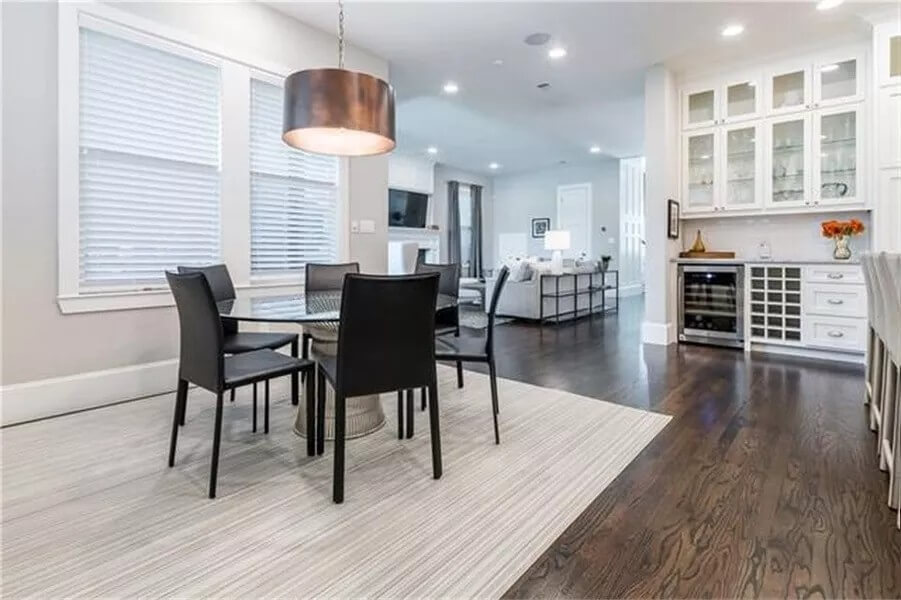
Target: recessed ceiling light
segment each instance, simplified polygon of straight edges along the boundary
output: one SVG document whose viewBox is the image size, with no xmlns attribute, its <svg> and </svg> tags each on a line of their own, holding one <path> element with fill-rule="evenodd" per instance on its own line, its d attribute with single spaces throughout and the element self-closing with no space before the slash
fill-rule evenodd
<svg viewBox="0 0 901 600">
<path fill-rule="evenodd" d="M 500 165 L 496 162 L 492 162 L 489 164 L 489 168 L 493 170 L 496 170 L 500 168 Z"/>
<path fill-rule="evenodd" d="M 838 7 L 840 5 L 845 1 L 843 0 L 820 0 L 816 6 L 817 10 L 823 11 Z"/>
<path fill-rule="evenodd" d="M 561 46 L 555 46 L 548 51 L 548 57 L 552 59 L 559 59 L 564 57 L 568 54 L 565 48 Z"/>
<path fill-rule="evenodd" d="M 443 86 L 443 91 L 448 94 L 454 94 L 458 92 L 459 88 L 456 83 L 452 81 L 447 81 Z"/>
<path fill-rule="evenodd" d="M 596 145 L 592 145 L 589 149 L 589 152 L 593 154 L 598 154 L 602 151 L 601 150 L 600 146 Z"/>
<path fill-rule="evenodd" d="M 740 35 L 744 30 L 744 26 L 740 24 L 730 24 L 725 27 L 721 32 L 722 37 L 734 37 Z"/>
<path fill-rule="evenodd" d="M 432 146 L 431 146 L 427 148 L 427 153 L 433 155 L 437 154 L 438 153 L 438 149 L 436 147 Z"/>
<path fill-rule="evenodd" d="M 840 68 L 838 64 L 832 63 L 834 64 L 828 64 L 821 67 L 821 72 L 824 73 L 832 72 L 837 70 Z"/>
</svg>

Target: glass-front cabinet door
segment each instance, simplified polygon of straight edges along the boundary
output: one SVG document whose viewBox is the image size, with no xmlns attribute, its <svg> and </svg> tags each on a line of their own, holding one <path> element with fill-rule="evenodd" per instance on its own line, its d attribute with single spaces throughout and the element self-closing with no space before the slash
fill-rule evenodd
<svg viewBox="0 0 901 600">
<path fill-rule="evenodd" d="M 859 163 L 862 145 L 859 133 L 862 124 L 860 112 L 857 107 L 838 107 L 830 109 L 821 110 L 814 114 L 813 147 L 814 160 L 813 197 L 814 204 L 853 204 L 861 201 L 860 186 L 861 181 Z"/>
<path fill-rule="evenodd" d="M 696 132 L 683 134 L 683 146 L 682 150 L 683 162 L 683 212 L 712 212 L 717 209 L 716 184 L 716 170 L 718 145 L 716 131 L 712 128 Z"/>
<path fill-rule="evenodd" d="M 761 207 L 760 160 L 761 156 L 760 147 L 759 125 L 734 125 L 723 128 L 723 159 L 724 171 L 722 177 L 723 181 L 722 206 L 724 210 L 743 210 Z"/>
<path fill-rule="evenodd" d="M 863 76 L 860 59 L 853 57 L 843 57 L 835 60 L 826 60 L 818 62 L 814 67 L 813 75 L 814 93 L 814 107 L 820 107 L 861 100 L 863 96 Z"/>
<path fill-rule="evenodd" d="M 810 154 L 809 142 L 810 116 L 806 115 L 792 116 L 770 120 L 768 140 L 768 174 L 765 198 L 767 206 L 775 208 L 783 208 L 809 205 L 811 201 L 810 188 L 809 158 Z"/>
<path fill-rule="evenodd" d="M 891 84 L 901 82 L 901 33 L 888 36 L 886 52 L 888 54 L 886 63 L 887 79 L 884 74 L 880 74 L 881 78 L 887 83 Z"/>
<path fill-rule="evenodd" d="M 772 74 L 769 79 L 769 111 L 774 114 L 792 112 L 808 108 L 810 104 L 810 94 L 809 69 L 802 67 L 798 67 L 778 71 Z"/>
<path fill-rule="evenodd" d="M 683 109 L 682 120 L 683 128 L 696 128 L 714 125 L 719 118 L 717 103 L 717 96 L 714 86 L 687 89 L 683 93 L 682 101 Z"/>
<path fill-rule="evenodd" d="M 722 113 L 724 122 L 728 123 L 745 120 L 757 117 L 760 113 L 757 79 L 743 79 L 730 82 L 725 85 L 723 94 L 724 104 Z"/>
</svg>

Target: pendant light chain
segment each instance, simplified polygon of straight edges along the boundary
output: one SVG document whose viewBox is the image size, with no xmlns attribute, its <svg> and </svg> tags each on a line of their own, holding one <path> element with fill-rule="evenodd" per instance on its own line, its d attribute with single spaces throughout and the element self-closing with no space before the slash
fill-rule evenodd
<svg viewBox="0 0 901 600">
<path fill-rule="evenodd" d="M 343 0 L 339 0 L 338 3 L 339 8 L 338 21 L 338 65 L 339 69 L 344 69 L 345 40 L 344 39 L 344 4 Z"/>
</svg>

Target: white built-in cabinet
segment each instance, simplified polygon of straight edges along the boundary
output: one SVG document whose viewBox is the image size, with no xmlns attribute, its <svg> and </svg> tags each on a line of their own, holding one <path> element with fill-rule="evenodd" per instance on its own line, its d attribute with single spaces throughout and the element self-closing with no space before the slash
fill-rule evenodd
<svg viewBox="0 0 901 600">
<path fill-rule="evenodd" d="M 789 63 L 781 63 L 753 73 L 694 84 L 682 88 L 682 134 L 681 153 L 682 211 L 689 216 L 799 212 L 806 210 L 828 211 L 866 208 L 863 174 L 866 84 L 864 51 L 853 50 L 834 52 Z"/>
<path fill-rule="evenodd" d="M 874 245 L 876 249 L 890 251 L 901 251 L 901 20 L 895 18 L 874 26 L 873 45 L 874 61 L 875 129 L 874 152 L 875 172 Z"/>
</svg>

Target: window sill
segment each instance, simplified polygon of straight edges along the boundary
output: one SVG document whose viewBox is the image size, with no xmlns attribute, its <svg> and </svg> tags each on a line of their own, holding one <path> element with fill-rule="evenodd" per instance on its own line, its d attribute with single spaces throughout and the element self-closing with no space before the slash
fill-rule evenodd
<svg viewBox="0 0 901 600">
<path fill-rule="evenodd" d="M 108 292 L 89 294 L 81 294 L 61 295 L 57 296 L 57 302 L 62 314 L 75 314 L 95 312 L 103 312 L 157 308 L 174 306 L 174 299 L 168 289 L 145 291 Z M 303 287 L 295 281 L 271 281 L 235 286 L 241 296 L 254 296 L 275 293 L 300 293 Z"/>
</svg>

